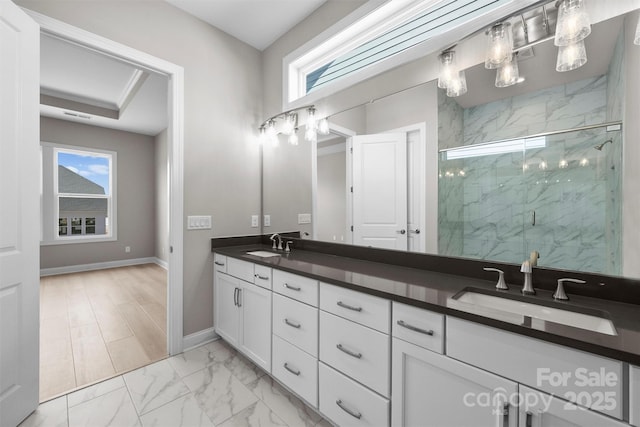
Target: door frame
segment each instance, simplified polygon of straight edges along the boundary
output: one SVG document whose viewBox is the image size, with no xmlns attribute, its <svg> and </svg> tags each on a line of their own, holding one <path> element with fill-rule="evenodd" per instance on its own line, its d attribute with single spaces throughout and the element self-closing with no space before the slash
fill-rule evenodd
<svg viewBox="0 0 640 427">
<path fill-rule="evenodd" d="M 182 67 L 151 55 L 28 9 L 22 9 L 40 25 L 40 32 L 83 46 L 101 53 L 168 77 L 168 134 L 167 143 L 169 186 L 169 249 L 167 291 L 167 350 L 170 355 L 180 354 L 183 349 L 183 254 L 184 158 L 184 71 Z"/>
</svg>

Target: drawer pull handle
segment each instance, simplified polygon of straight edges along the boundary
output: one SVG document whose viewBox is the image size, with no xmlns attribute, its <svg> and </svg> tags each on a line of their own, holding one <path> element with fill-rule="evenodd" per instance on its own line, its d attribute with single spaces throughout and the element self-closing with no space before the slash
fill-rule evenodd
<svg viewBox="0 0 640 427">
<path fill-rule="evenodd" d="M 352 351 L 347 349 L 340 344 L 336 344 L 338 345 L 336 347 L 343 352 L 353 357 L 358 359 L 362 358 L 362 353 L 356 353 Z"/>
<path fill-rule="evenodd" d="M 416 327 L 406 323 L 402 320 L 398 320 L 397 323 L 400 326 L 416 332 L 431 336 L 435 335 L 433 330 L 427 330 Z"/>
<path fill-rule="evenodd" d="M 290 326 L 298 329 L 302 326 L 301 325 L 300 323 L 294 323 L 290 321 L 286 318 L 284 319 L 284 323 L 285 323 Z"/>
<path fill-rule="evenodd" d="M 259 274 L 255 274 L 255 277 L 262 280 L 269 280 L 269 276 L 263 276 Z"/>
<path fill-rule="evenodd" d="M 351 306 L 342 302 L 343 301 L 338 301 L 337 304 L 339 306 L 353 311 L 360 312 L 362 311 L 362 307 L 357 307 Z"/>
<path fill-rule="evenodd" d="M 291 373 L 297 376 L 299 376 L 301 372 L 298 369 L 297 371 L 293 369 L 288 366 L 288 363 L 285 362 L 284 364 L 284 368 Z"/>
<path fill-rule="evenodd" d="M 336 404 L 344 411 L 355 418 L 360 419 L 361 419 L 362 415 L 360 412 L 355 411 L 351 410 L 345 406 L 344 405 L 341 399 L 337 399 L 339 400 L 336 400 Z"/>
<path fill-rule="evenodd" d="M 299 287 L 295 287 L 290 285 L 286 283 L 284 283 L 283 286 L 284 288 L 296 291 L 300 291 L 302 289 Z"/>
<path fill-rule="evenodd" d="M 214 260 L 214 264 L 220 266 L 224 266 L 225 264 L 221 262 L 215 261 Z"/>
</svg>

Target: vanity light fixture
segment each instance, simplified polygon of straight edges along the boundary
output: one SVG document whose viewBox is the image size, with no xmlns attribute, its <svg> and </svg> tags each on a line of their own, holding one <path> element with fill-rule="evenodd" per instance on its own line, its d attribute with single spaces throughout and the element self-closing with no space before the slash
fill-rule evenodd
<svg viewBox="0 0 640 427">
<path fill-rule="evenodd" d="M 507 22 L 495 24 L 486 31 L 487 39 L 487 49 L 485 59 L 485 68 L 490 69 L 496 69 L 502 67 L 505 62 L 511 61 L 513 46 L 513 39 L 512 35 L 511 24 Z"/>
<path fill-rule="evenodd" d="M 464 70 L 460 70 L 449 83 L 446 94 L 450 97 L 456 97 L 464 94 L 467 92 L 467 88 L 465 72 Z"/>
<path fill-rule="evenodd" d="M 449 49 L 442 52 L 439 56 L 439 68 L 438 87 L 446 90 L 447 96 L 452 97 L 459 96 L 467 92 L 466 76 L 464 70 L 459 70 L 457 66 L 455 52 Z"/>
<path fill-rule="evenodd" d="M 298 145 L 299 138 L 297 134 L 299 129 L 298 125 L 299 113 L 303 111 L 307 112 L 307 120 L 305 126 L 305 139 L 311 142 L 316 142 L 318 132 L 323 133 L 329 133 L 329 124 L 326 118 L 322 118 L 319 122 L 316 116 L 316 108 L 312 105 L 307 105 L 295 109 L 277 114 L 266 120 L 262 124 L 259 128 L 259 142 L 262 146 L 269 142 L 273 146 L 279 145 L 279 134 L 283 134 L 288 136 L 288 142 L 292 145 Z"/>
<path fill-rule="evenodd" d="M 569 165 L 568 161 L 564 159 L 561 159 L 559 163 L 559 167 L 560 169 L 564 169 L 568 167 Z"/>
</svg>

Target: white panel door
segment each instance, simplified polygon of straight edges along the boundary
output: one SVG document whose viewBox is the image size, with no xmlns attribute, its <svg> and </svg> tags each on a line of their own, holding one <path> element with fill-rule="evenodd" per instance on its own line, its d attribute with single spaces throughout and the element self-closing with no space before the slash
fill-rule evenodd
<svg viewBox="0 0 640 427">
<path fill-rule="evenodd" d="M 40 183 L 39 128 L 39 26 L 11 1 L 0 1 L 0 426 L 16 426 L 38 406 L 39 352 L 39 260 L 40 214 L 39 197 Z"/>
<path fill-rule="evenodd" d="M 384 134 L 362 135 L 352 137 L 353 153 L 353 244 L 390 249 L 407 250 L 407 154 L 406 133 L 386 133 Z"/>
</svg>

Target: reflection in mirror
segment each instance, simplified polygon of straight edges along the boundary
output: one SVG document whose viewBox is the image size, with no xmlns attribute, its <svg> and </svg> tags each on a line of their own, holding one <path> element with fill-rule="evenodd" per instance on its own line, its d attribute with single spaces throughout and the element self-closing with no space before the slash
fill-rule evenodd
<svg viewBox="0 0 640 427">
<path fill-rule="evenodd" d="M 330 116 L 332 135 L 315 146 L 300 143 L 294 154 L 284 139 L 276 150 L 265 149 L 263 169 L 265 214 L 274 213 L 266 232 L 296 230 L 309 232 L 312 238 L 325 241 L 408 250 L 444 255 L 520 263 L 534 250 L 540 253 L 538 265 L 562 269 L 640 277 L 630 262 L 622 262 L 631 235 L 637 235 L 637 212 L 628 208 L 637 203 L 637 179 L 629 176 L 628 140 L 637 132 L 635 123 L 621 123 L 636 108 L 633 78 L 640 74 L 639 46 L 633 46 L 633 33 L 639 18 L 636 11 L 594 24 L 587 42 L 588 63 L 574 71 L 560 73 L 555 70 L 557 49 L 549 39 L 522 53 L 518 62 L 524 82 L 504 88 L 495 88 L 495 70 L 486 70 L 483 63 L 466 69 L 468 93 L 451 99 L 431 81 Z M 312 212 L 312 224 L 300 224 L 298 214 Z"/>
</svg>

